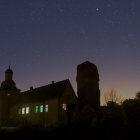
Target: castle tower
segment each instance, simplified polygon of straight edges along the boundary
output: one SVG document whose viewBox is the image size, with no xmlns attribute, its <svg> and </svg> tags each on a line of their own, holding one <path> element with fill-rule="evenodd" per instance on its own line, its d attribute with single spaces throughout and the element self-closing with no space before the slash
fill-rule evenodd
<svg viewBox="0 0 140 140">
<path fill-rule="evenodd" d="M 7 125 L 9 121 L 10 111 L 10 109 L 12 105 L 15 101 L 17 97 L 18 93 L 19 95 L 20 90 L 16 88 L 16 85 L 12 78 L 13 76 L 13 72 L 10 67 L 9 65 L 9 67 L 5 72 L 5 80 L 1 83 L 0 92 L 0 125 Z"/>
<path fill-rule="evenodd" d="M 96 66 L 96 65 L 93 64 L 88 61 L 87 61 L 83 63 L 78 65 L 77 68 L 77 75 L 76 79 L 77 83 L 77 88 L 78 100 L 83 102 L 87 102 L 94 108 L 99 107 L 100 105 L 100 98 L 99 81 L 99 77 L 98 70 Z"/>
</svg>

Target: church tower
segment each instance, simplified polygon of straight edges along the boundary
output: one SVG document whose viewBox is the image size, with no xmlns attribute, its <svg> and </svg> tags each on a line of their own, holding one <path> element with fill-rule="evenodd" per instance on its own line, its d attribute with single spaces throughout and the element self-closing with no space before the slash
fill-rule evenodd
<svg viewBox="0 0 140 140">
<path fill-rule="evenodd" d="M 14 81 L 13 80 L 13 72 L 10 67 L 9 65 L 9 67 L 5 72 L 5 80 L 1 83 L 0 90 L 0 126 L 3 125 L 7 125 L 9 122 L 10 109 L 13 104 L 15 101 L 17 97 L 17 96 L 20 92 L 20 90 L 16 88 L 16 85 Z"/>
<path fill-rule="evenodd" d="M 96 66 L 97 65 L 95 65 L 88 61 L 87 61 L 83 63 L 78 65 L 77 68 L 77 75 L 76 79 L 77 83 L 77 89 L 78 93 L 77 91 L 79 101 L 87 102 L 88 103 L 94 108 L 98 108 L 100 105 L 100 98 L 99 81 L 99 77 L 98 70 Z"/>
</svg>

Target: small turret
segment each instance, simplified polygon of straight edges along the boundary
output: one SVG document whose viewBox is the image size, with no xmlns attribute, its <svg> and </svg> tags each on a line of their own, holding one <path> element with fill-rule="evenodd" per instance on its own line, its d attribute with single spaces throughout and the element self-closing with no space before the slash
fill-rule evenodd
<svg viewBox="0 0 140 140">
<path fill-rule="evenodd" d="M 13 75 L 13 71 L 11 70 L 10 65 L 9 67 L 5 72 L 5 80 L 12 80 Z"/>
<path fill-rule="evenodd" d="M 1 89 L 5 89 L 9 90 L 13 89 L 11 90 L 16 89 L 16 85 L 14 81 L 13 80 L 13 72 L 10 67 L 9 65 L 9 67 L 5 72 L 5 82 L 4 80 L 1 84 Z"/>
</svg>

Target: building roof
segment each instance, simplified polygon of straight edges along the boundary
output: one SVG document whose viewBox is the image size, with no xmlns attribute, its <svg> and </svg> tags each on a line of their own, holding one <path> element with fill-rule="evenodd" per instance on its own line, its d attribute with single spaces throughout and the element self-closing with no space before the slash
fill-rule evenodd
<svg viewBox="0 0 140 140">
<path fill-rule="evenodd" d="M 80 77 L 78 76 L 83 77 L 85 76 L 91 78 L 92 76 L 92 79 L 97 79 L 95 80 L 99 81 L 99 75 L 98 70 L 96 65 L 88 61 L 86 61 L 82 63 L 77 66 L 77 76 Z"/>
<path fill-rule="evenodd" d="M 79 68 L 82 69 L 86 67 L 88 68 L 89 67 L 93 69 L 96 69 L 97 71 L 97 66 L 94 64 L 88 61 L 86 61 L 82 63 L 77 66 L 78 70 Z"/>
<path fill-rule="evenodd" d="M 51 84 L 37 88 L 33 89 L 31 88 L 30 90 L 23 92 L 20 94 L 18 99 L 16 103 L 16 105 L 19 104 L 23 104 L 35 102 L 45 101 L 48 100 L 58 98 L 62 96 L 64 92 L 67 85 L 67 84 L 71 84 L 70 83 L 69 79 L 65 80 L 58 82 L 55 83 L 53 81 L 52 84 Z"/>
</svg>

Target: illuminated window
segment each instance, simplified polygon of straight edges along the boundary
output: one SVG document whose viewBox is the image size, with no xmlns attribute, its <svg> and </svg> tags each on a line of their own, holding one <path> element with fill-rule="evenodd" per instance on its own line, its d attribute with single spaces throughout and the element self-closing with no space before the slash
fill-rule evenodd
<svg viewBox="0 0 140 140">
<path fill-rule="evenodd" d="M 43 112 L 43 105 L 40 105 L 40 112 Z"/>
<path fill-rule="evenodd" d="M 35 113 L 39 112 L 38 111 L 38 106 L 35 106 Z"/>
<path fill-rule="evenodd" d="M 64 110 L 66 110 L 66 104 L 62 104 L 63 111 Z"/>
<path fill-rule="evenodd" d="M 26 114 L 29 114 L 29 107 L 26 107 Z"/>
<path fill-rule="evenodd" d="M 22 114 L 25 114 L 25 107 L 23 107 L 22 110 Z"/>
<path fill-rule="evenodd" d="M 18 109 L 18 114 L 22 114 L 22 109 Z"/>
<path fill-rule="evenodd" d="M 45 105 L 45 112 L 48 112 L 48 105 Z"/>
</svg>

